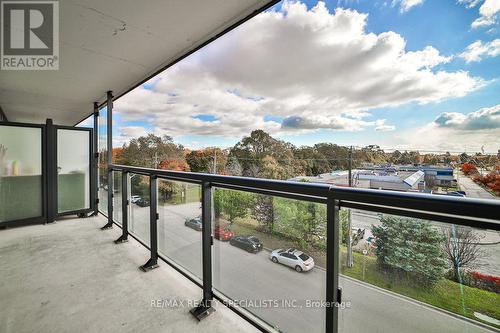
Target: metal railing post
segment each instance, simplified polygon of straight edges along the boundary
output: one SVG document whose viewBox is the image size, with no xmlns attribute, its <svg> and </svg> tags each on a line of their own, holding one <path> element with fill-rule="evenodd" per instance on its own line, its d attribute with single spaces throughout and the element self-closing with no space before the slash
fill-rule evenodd
<svg viewBox="0 0 500 333">
<path fill-rule="evenodd" d="M 149 260 L 145 264 L 140 267 L 145 272 L 153 269 L 158 267 L 157 239 L 157 221 L 159 217 L 157 209 L 157 178 L 155 175 L 151 175 L 150 178 L 150 248 L 151 256 Z"/>
<path fill-rule="evenodd" d="M 339 288 L 340 236 L 340 217 L 339 213 L 340 209 L 340 201 L 329 197 L 327 201 L 327 234 L 326 279 L 326 323 L 325 327 L 327 333 L 338 333 L 338 311 L 339 307 L 338 306 L 342 301 L 341 289 Z"/>
<path fill-rule="evenodd" d="M 128 241 L 128 211 L 130 201 L 129 200 L 129 196 L 128 183 L 129 173 L 126 171 L 122 171 L 122 228 L 122 234 L 114 243 L 123 243 Z"/>
<path fill-rule="evenodd" d="M 57 213 L 57 179 L 58 175 L 57 168 L 57 152 L 56 147 L 57 143 L 56 134 L 53 123 L 52 119 L 47 119 L 45 129 L 46 127 L 46 192 L 47 218 L 46 222 L 49 223 L 55 222 L 55 220 Z"/>
<path fill-rule="evenodd" d="M 213 297 L 212 284 L 212 248 L 213 242 L 211 222 L 212 224 L 212 194 L 213 190 L 209 182 L 203 182 L 202 185 L 202 254 L 203 288 L 203 297 L 199 306 L 190 310 L 190 313 L 199 320 L 203 319 L 215 311 L 215 310 L 212 306 Z"/>
<path fill-rule="evenodd" d="M 108 209 L 108 221 L 106 225 L 101 228 L 101 230 L 105 230 L 113 228 L 113 186 L 112 169 L 109 168 L 112 163 L 112 124 L 113 96 L 111 91 L 107 91 L 107 96 L 107 157 L 108 193 L 107 197 L 108 201 L 107 205 Z"/>
<path fill-rule="evenodd" d="M 93 186 L 92 207 L 94 211 L 92 214 L 93 216 L 98 215 L 99 193 L 99 178 L 98 180 L 99 175 L 98 164 L 99 159 L 98 146 L 98 124 L 99 112 L 98 103 L 94 101 L 93 126 L 93 136 L 92 143 L 93 149 L 92 164 L 92 180 Z"/>
</svg>

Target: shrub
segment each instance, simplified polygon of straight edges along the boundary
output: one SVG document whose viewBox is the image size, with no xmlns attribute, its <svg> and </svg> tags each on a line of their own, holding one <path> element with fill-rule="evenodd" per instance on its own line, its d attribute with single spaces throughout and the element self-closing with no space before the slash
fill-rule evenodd
<svg viewBox="0 0 500 333">
<path fill-rule="evenodd" d="M 486 274 L 474 271 L 468 273 L 468 283 L 470 286 L 486 290 L 497 293 L 500 293 L 500 277 Z"/>
<path fill-rule="evenodd" d="M 500 173 L 495 171 L 485 175 L 477 175 L 477 176 L 473 178 L 475 182 L 479 183 L 485 186 L 498 193 L 500 193 Z"/>
</svg>

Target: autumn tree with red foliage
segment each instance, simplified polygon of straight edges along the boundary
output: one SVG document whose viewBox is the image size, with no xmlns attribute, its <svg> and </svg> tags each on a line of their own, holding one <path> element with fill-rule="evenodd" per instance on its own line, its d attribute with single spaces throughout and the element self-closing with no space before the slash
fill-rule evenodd
<svg viewBox="0 0 500 333">
<path fill-rule="evenodd" d="M 486 175 L 479 175 L 474 178 L 474 181 L 483 185 L 489 188 L 493 191 L 500 195 L 500 172 L 497 171 L 493 171 Z"/>
<path fill-rule="evenodd" d="M 464 163 L 461 168 L 461 171 L 466 175 L 473 175 L 478 173 L 478 169 L 477 169 L 476 165 L 475 165 L 471 163 Z"/>
<path fill-rule="evenodd" d="M 171 170 L 176 171 L 190 171 L 190 169 L 188 163 L 184 160 L 171 160 L 167 159 L 160 162 L 159 167 L 159 169 Z"/>
</svg>

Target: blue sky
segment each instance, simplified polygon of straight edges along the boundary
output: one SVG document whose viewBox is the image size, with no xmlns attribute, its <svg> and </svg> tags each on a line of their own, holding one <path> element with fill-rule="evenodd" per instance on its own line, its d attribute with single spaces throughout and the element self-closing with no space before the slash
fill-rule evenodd
<svg viewBox="0 0 500 333">
<path fill-rule="evenodd" d="M 114 130 L 114 144 L 118 147 L 132 138 L 149 133 L 168 134 L 178 142 L 193 149 L 211 146 L 231 146 L 254 129 L 263 129 L 275 136 L 298 145 L 309 145 L 322 142 L 361 146 L 375 143 L 386 148 L 459 151 L 484 149 L 493 153 L 500 147 L 500 32 L 497 7 L 492 6 L 492 0 L 419 0 L 334 0 L 321 2 L 307 1 L 290 1 L 279 4 L 170 68 L 115 103 Z"/>
</svg>

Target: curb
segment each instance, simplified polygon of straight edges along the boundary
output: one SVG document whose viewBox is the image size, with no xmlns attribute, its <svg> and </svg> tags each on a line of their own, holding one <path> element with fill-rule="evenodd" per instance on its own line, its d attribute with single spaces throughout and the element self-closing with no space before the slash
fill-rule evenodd
<svg viewBox="0 0 500 333">
<path fill-rule="evenodd" d="M 405 300 L 434 310 L 468 322 L 475 325 L 493 332 L 500 332 L 500 330 L 494 327 L 479 321 L 473 319 L 435 306 L 412 298 L 377 286 L 353 278 L 342 274 L 340 276 L 350 281 L 364 286 L 368 288 L 374 289 L 391 295 L 391 296 Z"/>
</svg>

